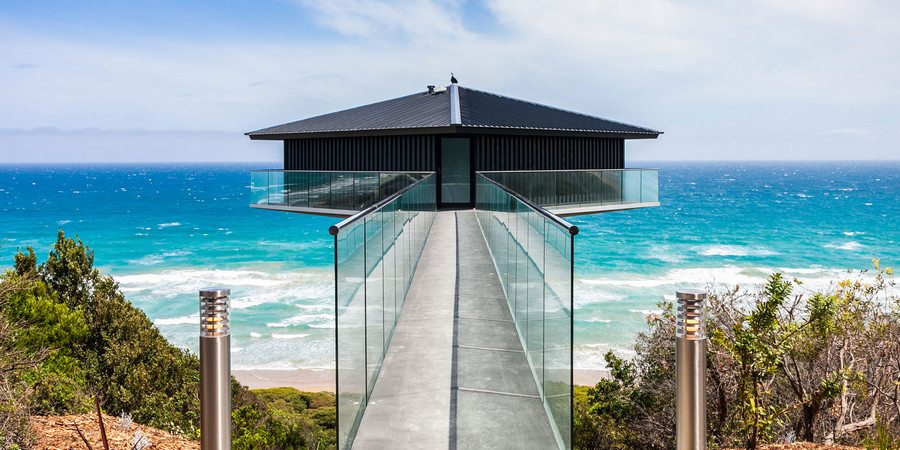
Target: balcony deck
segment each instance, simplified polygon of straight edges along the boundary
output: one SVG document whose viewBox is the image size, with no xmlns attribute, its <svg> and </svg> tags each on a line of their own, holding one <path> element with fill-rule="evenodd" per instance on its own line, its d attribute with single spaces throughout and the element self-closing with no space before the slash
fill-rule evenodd
<svg viewBox="0 0 900 450">
<path fill-rule="evenodd" d="M 439 212 L 429 237 L 391 343 L 354 441 L 356 448 L 554 448 L 558 445 L 516 331 L 500 282 L 473 211 Z"/>
</svg>

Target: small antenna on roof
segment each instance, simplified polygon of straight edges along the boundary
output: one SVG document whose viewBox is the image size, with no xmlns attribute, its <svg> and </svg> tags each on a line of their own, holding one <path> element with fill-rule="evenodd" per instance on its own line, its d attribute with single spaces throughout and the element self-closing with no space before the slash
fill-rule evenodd
<svg viewBox="0 0 900 450">
<path fill-rule="evenodd" d="M 458 84 L 458 80 L 457 80 L 452 72 L 451 73 L 451 78 L 450 80 L 451 84 Z"/>
</svg>

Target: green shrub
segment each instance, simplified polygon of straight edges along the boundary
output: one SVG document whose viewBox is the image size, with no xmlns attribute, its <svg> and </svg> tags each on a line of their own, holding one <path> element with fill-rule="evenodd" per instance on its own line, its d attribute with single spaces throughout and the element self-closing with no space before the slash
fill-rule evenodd
<svg viewBox="0 0 900 450">
<path fill-rule="evenodd" d="M 271 420 L 268 425 L 270 436 L 278 436 L 272 443 L 278 448 L 305 449 L 326 449 L 335 447 L 336 437 L 336 418 L 335 397 L 333 393 L 325 392 L 304 392 L 291 388 L 256 389 L 252 391 L 271 413 Z"/>
<path fill-rule="evenodd" d="M 83 348 L 89 329 L 80 310 L 72 310 L 54 299 L 43 281 L 30 281 L 27 275 L 10 275 L 6 282 L 12 284 L 20 283 L 25 286 L 6 296 L 2 311 L 6 319 L 19 325 L 15 334 L 15 345 L 19 350 L 37 355 L 43 353 L 42 360 L 33 368 L 23 373 L 23 379 L 32 386 L 31 405 L 33 412 L 40 414 L 63 414 L 87 412 L 92 405 L 88 394 L 86 374 L 80 360 L 84 355 Z"/>
<path fill-rule="evenodd" d="M 112 277 L 102 275 L 93 265 L 94 253 L 78 239 L 68 239 L 61 230 L 46 262 L 40 266 L 31 247 L 15 256 L 15 271 L 7 272 L 0 281 L 0 368 L 12 365 L 22 370 L 0 372 L 0 423 L 19 424 L 0 429 L 0 446 L 28 446 L 27 418 L 30 413 L 49 414 L 70 414 L 91 411 L 93 395 L 97 395 L 104 410 L 113 416 L 128 412 L 136 422 L 194 438 L 199 438 L 199 361 L 197 357 L 168 343 L 143 312 L 126 300 Z M 334 395 L 329 393 L 304 393 L 290 388 L 261 390 L 258 396 L 232 378 L 233 432 L 234 449 L 277 449 L 334 448 L 335 420 Z M 24 363 L 22 354 L 33 356 Z M 18 326 L 4 326 L 9 322 Z"/>
<path fill-rule="evenodd" d="M 756 448 L 765 443 L 806 441 L 893 448 L 900 435 L 900 399 L 897 388 L 900 377 L 900 299 L 895 295 L 891 269 L 880 269 L 876 260 L 874 270 L 840 281 L 824 292 L 804 292 L 801 282 L 773 274 L 760 292 L 748 292 L 738 288 L 711 294 L 708 303 L 707 416 L 709 444 L 711 448 Z M 626 362 L 608 353 L 609 377 L 592 386 L 573 390 L 575 447 L 584 449 L 611 448 L 674 449 L 674 366 L 675 356 L 674 337 L 675 319 L 671 304 L 662 304 L 662 313 L 648 318 L 648 331 L 639 335 L 635 344 L 636 358 Z M 887 418 L 874 426 L 876 418 Z"/>
<path fill-rule="evenodd" d="M 16 345 L 15 334 L 18 327 L 8 321 L 0 314 L 0 448 L 29 449 L 34 438 L 29 422 L 31 411 L 30 389 L 28 383 L 23 378 L 23 373 L 34 368 L 41 360 L 41 355 L 22 350 Z M 8 283 L 2 282 L 0 286 L 0 309 L 2 309 L 10 294 L 20 288 L 19 283 Z"/>
</svg>

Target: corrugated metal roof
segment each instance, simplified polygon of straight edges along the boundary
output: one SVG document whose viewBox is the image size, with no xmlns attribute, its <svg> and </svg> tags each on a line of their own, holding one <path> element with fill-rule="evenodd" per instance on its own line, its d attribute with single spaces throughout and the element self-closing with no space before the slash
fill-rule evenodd
<svg viewBox="0 0 900 450">
<path fill-rule="evenodd" d="M 661 134 L 658 131 L 579 113 L 477 90 L 460 87 L 460 101 L 463 126 L 472 127 L 501 128 L 567 131 L 639 134 Z"/>
<path fill-rule="evenodd" d="M 522 130 L 610 134 L 620 134 L 627 137 L 657 137 L 659 131 L 525 101 L 459 86 L 458 99 L 461 125 L 451 124 L 452 111 L 450 90 L 434 94 L 423 92 L 275 126 L 247 133 L 253 139 L 278 139 L 295 135 L 327 133 L 359 132 L 383 130 L 426 129 L 430 132 L 463 131 L 467 128 Z"/>
<path fill-rule="evenodd" d="M 450 126 L 449 92 L 431 95 L 425 92 L 406 96 L 292 122 L 246 133 L 251 136 L 296 134 L 370 130 L 445 127 Z"/>
</svg>

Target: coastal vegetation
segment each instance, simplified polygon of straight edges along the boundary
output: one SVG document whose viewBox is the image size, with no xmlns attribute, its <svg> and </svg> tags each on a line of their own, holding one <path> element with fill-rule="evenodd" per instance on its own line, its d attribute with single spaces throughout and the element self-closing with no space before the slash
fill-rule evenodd
<svg viewBox="0 0 900 450">
<path fill-rule="evenodd" d="M 78 239 L 67 238 L 61 230 L 45 262 L 39 264 L 31 247 L 16 255 L 14 268 L 5 272 L 0 280 L 0 448 L 29 448 L 33 438 L 29 423 L 31 415 L 64 415 L 90 413 L 96 402 L 104 412 L 115 416 L 126 415 L 138 423 L 195 439 L 199 438 L 199 362 L 197 356 L 169 344 L 142 311 L 127 301 L 114 279 L 95 269 L 93 252 Z M 334 395 L 329 393 L 305 393 L 290 389 L 252 391 L 232 380 L 234 449 L 271 448 L 297 449 L 330 447 L 334 445 Z"/>
<path fill-rule="evenodd" d="M 848 277 L 822 292 L 809 291 L 800 280 L 788 280 L 778 273 L 772 274 L 764 288 L 757 293 L 738 288 L 712 294 L 708 302 L 707 419 L 710 448 L 760 448 L 764 443 L 809 442 L 860 445 L 874 449 L 900 449 L 900 299 L 895 295 L 892 269 L 880 267 L 876 259 L 873 270 L 848 273 Z M 611 375 L 592 387 L 575 387 L 575 446 L 584 449 L 674 449 L 675 429 L 674 367 L 675 361 L 675 319 L 672 305 L 663 303 L 661 313 L 648 316 L 648 330 L 637 338 L 634 349 L 638 355 L 628 361 L 611 352 L 604 355 Z"/>
<path fill-rule="evenodd" d="M 738 288 L 712 293 L 708 305 L 708 426 L 711 448 L 759 448 L 768 443 L 801 441 L 865 446 L 874 449 L 900 449 L 900 301 L 894 292 L 893 272 L 877 263 L 871 271 L 853 272 L 820 293 L 807 289 L 801 281 L 774 274 L 759 292 Z M 33 444 L 32 417 L 94 414 L 97 403 L 104 413 L 196 440 L 199 436 L 199 364 L 196 356 L 169 344 L 143 312 L 128 302 L 113 279 L 94 268 L 93 253 L 80 241 L 60 233 L 46 260 L 40 263 L 30 247 L 16 255 L 14 266 L 0 277 L 0 447 L 26 449 Z M 627 360 L 610 352 L 605 356 L 610 376 L 589 387 L 574 387 L 575 447 L 585 449 L 674 449 L 674 314 L 671 304 L 662 304 L 660 313 L 647 316 L 648 329 L 635 340 L 636 357 Z M 232 380 L 234 449 L 325 449 L 335 447 L 335 399 L 333 393 L 307 393 L 288 388 L 250 390 Z"/>
</svg>

